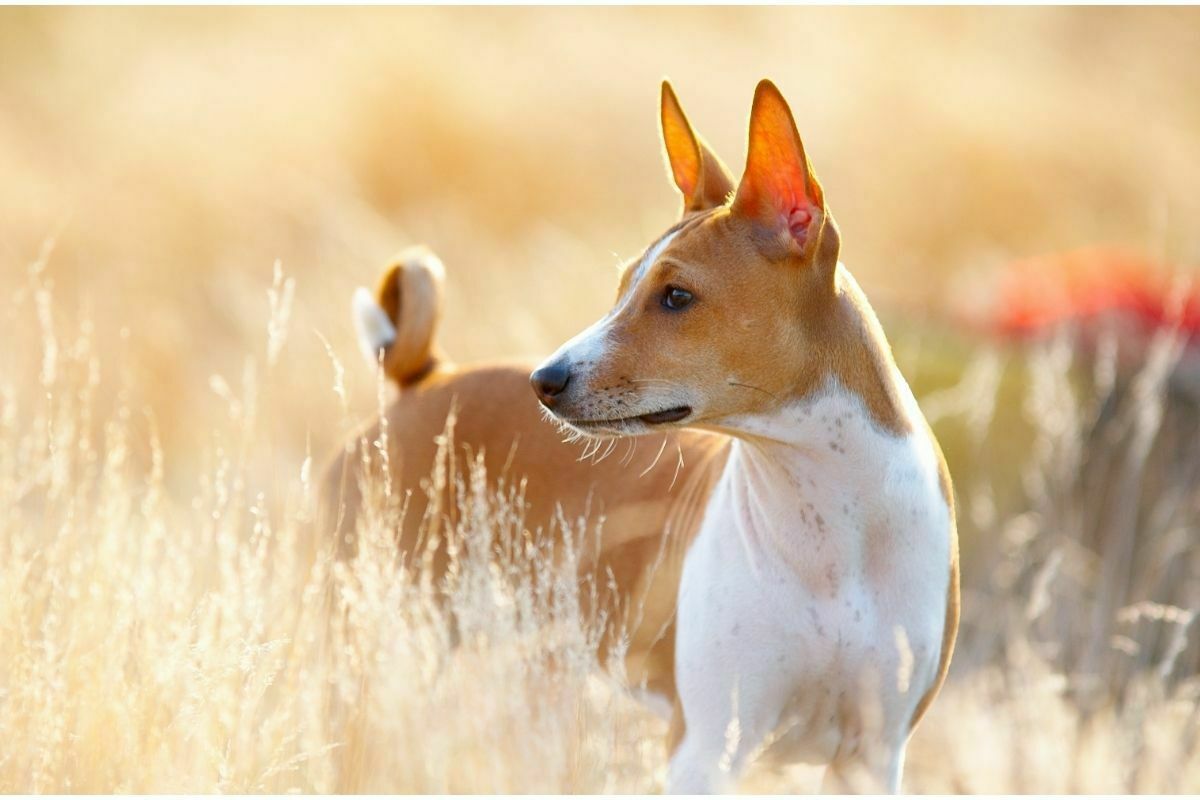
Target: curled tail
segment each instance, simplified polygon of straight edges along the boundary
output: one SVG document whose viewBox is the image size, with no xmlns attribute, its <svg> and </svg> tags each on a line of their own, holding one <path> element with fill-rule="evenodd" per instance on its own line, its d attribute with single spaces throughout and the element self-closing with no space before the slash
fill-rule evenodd
<svg viewBox="0 0 1200 800">
<path fill-rule="evenodd" d="M 432 251 L 422 245 L 406 249 L 396 256 L 384 271 L 374 295 L 365 288 L 358 288 L 353 297 L 353 316 L 360 346 L 371 364 L 376 364 L 381 352 L 385 375 L 400 386 L 416 383 L 432 371 L 441 357 L 433 341 L 441 309 L 444 269 L 442 263 Z"/>
</svg>

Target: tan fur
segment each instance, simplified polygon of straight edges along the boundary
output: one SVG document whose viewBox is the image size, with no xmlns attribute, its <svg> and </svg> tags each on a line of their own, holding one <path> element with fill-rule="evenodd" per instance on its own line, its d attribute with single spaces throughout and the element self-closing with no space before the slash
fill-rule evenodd
<svg viewBox="0 0 1200 800">
<path fill-rule="evenodd" d="M 615 324 L 613 350 L 621 355 L 593 382 L 601 392 L 629 386 L 638 370 L 657 379 L 697 383 L 709 388 L 708 418 L 763 411 L 769 404 L 805 397 L 832 375 L 863 399 L 880 426 L 897 434 L 909 431 L 889 372 L 893 365 L 890 348 L 867 298 L 839 270 L 840 234 L 779 91 L 766 81 L 756 93 L 746 174 L 731 204 L 711 196 L 703 206 L 685 198 L 685 218 L 669 231 L 675 238 L 634 288 L 634 264 L 622 274 L 618 299 L 624 311 Z M 809 196 L 796 202 L 807 204 L 811 218 L 802 248 L 780 229 L 774 211 L 764 204 L 762 183 L 779 162 L 778 149 L 791 143 L 806 169 L 796 177 Z M 666 313 L 658 303 L 668 285 L 688 289 L 697 299 L 684 315 Z M 685 177 L 700 166 L 693 158 L 676 159 L 674 153 L 690 153 L 688 148 L 678 144 L 666 148 L 673 172 L 682 186 L 700 182 L 699 176 Z M 729 171 L 697 138 L 691 150 L 706 153 L 701 162 L 720 175 Z M 682 118 L 674 93 L 664 84 L 664 109 Z M 787 126 L 782 132 L 754 122 L 766 112 L 773 126 Z M 706 419 L 693 417 L 688 424 L 703 427 Z M 676 127 L 691 134 L 685 118 Z M 670 350 L 657 346 L 670 336 Z"/>
<path fill-rule="evenodd" d="M 711 420 L 763 410 L 810 394 L 832 375 L 863 398 L 879 425 L 898 434 L 909 431 L 888 371 L 892 364 L 890 349 L 874 315 L 857 285 L 836 279 L 839 238 L 831 216 L 821 228 L 809 265 L 778 256 L 761 242 L 771 239 L 757 222 L 741 217 L 725 206 L 686 219 L 647 276 L 632 287 L 632 267 L 622 277 L 623 312 L 612 328 L 612 351 L 620 355 L 606 359 L 606 368 L 592 379 L 596 391 L 631 389 L 640 377 L 706 386 L 709 401 L 704 417 L 693 417 L 688 424 L 702 428 Z M 686 314 L 674 315 L 659 308 L 659 299 L 668 286 L 686 288 L 697 298 Z M 658 346 L 669 335 L 672 348 Z M 779 357 L 780 351 L 793 355 L 788 361 Z M 770 349 L 759 346 L 764 341 L 775 343 Z"/>
<path fill-rule="evenodd" d="M 431 261 L 437 263 L 436 258 L 424 247 L 414 247 L 403 252 L 383 271 L 376 293 L 377 302 L 389 318 L 396 323 L 396 340 L 385 349 L 383 365 L 386 375 L 402 387 L 419 380 L 434 367 L 440 355 L 433 341 L 441 310 L 442 290 L 442 276 L 428 267 Z"/>
</svg>

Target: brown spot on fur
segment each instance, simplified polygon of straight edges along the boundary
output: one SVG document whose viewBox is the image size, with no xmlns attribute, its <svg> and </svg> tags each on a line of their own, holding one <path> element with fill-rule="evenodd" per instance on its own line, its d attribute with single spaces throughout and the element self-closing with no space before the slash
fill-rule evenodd
<svg viewBox="0 0 1200 800">
<path fill-rule="evenodd" d="M 840 586 L 840 578 L 836 569 L 836 565 L 831 562 L 827 566 L 825 575 L 831 596 L 836 596 Z"/>
</svg>

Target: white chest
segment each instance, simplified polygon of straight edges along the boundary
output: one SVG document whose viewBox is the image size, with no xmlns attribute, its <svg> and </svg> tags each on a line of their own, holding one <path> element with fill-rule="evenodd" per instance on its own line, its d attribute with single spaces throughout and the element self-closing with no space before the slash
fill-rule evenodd
<svg viewBox="0 0 1200 800">
<path fill-rule="evenodd" d="M 872 726 L 906 731 L 914 709 L 936 676 L 946 607 L 951 521 L 940 488 L 936 455 L 922 429 L 901 438 L 874 427 L 860 400 L 835 386 L 811 401 L 785 410 L 778 419 L 740 421 L 751 438 L 735 442 L 726 470 L 710 499 L 703 525 L 687 556 L 680 587 L 676 671 L 689 727 L 734 724 L 750 738 L 777 739 L 775 750 L 789 760 L 827 761 Z"/>
</svg>

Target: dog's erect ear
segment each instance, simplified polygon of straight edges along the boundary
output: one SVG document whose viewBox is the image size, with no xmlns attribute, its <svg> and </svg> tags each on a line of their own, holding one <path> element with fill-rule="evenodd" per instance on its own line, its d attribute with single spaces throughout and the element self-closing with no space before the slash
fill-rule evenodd
<svg viewBox="0 0 1200 800">
<path fill-rule="evenodd" d="M 762 80 L 756 88 L 750 119 L 747 165 L 732 206 L 733 213 L 752 218 L 773 229 L 789 235 L 779 237 L 793 249 L 792 241 L 802 254 L 826 215 L 823 192 L 808 161 L 790 109 L 777 87 L 768 80 Z"/>
<path fill-rule="evenodd" d="M 663 80 L 661 96 L 661 131 L 666 153 L 667 163 L 674 181 L 683 196 L 685 213 L 709 209 L 723 204 L 734 187 L 731 173 L 706 143 L 692 129 L 669 82 Z"/>
</svg>

